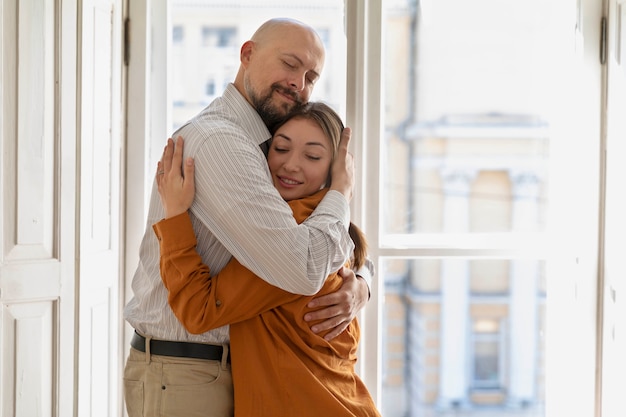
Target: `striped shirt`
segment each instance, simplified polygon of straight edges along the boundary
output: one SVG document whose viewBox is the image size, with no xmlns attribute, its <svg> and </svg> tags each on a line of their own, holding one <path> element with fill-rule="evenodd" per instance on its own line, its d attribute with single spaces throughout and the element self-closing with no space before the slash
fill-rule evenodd
<svg viewBox="0 0 626 417">
<path fill-rule="evenodd" d="M 296 223 L 289 205 L 283 200 L 273 185 L 265 156 L 259 145 L 270 138 L 270 133 L 255 110 L 231 83 L 224 94 L 178 130 L 172 137 L 182 136 L 185 140 L 184 154 L 195 159 L 196 195 L 189 214 L 198 240 L 198 252 L 214 274 L 219 272 L 233 255 L 246 267 L 269 283 L 290 292 L 305 295 L 315 294 L 322 286 L 326 277 L 343 265 L 354 249 L 347 230 L 349 219 L 349 206 L 344 196 L 336 191 L 329 191 L 312 215 L 300 225 Z M 172 312 L 167 302 L 167 291 L 161 281 L 159 270 L 159 245 L 151 226 L 165 216 L 155 184 L 153 186 L 146 229 L 140 248 L 140 260 L 132 282 L 133 297 L 124 309 L 125 319 L 140 333 L 164 340 L 189 341 L 221 344 L 229 340 L 228 325 L 197 336 L 187 332 Z"/>
</svg>

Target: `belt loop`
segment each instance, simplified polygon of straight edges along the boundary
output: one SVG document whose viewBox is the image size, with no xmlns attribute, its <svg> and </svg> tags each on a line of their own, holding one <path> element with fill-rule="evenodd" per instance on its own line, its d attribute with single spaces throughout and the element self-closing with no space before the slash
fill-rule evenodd
<svg viewBox="0 0 626 417">
<path fill-rule="evenodd" d="M 229 345 L 227 344 L 223 344 L 223 353 L 222 357 L 221 364 L 222 369 L 227 369 L 227 366 L 229 354 Z"/>
<path fill-rule="evenodd" d="M 146 364 L 149 364 L 151 360 L 151 351 L 150 349 L 152 336 L 146 336 L 145 339 L 145 351 L 146 359 L 145 357 Z"/>
</svg>

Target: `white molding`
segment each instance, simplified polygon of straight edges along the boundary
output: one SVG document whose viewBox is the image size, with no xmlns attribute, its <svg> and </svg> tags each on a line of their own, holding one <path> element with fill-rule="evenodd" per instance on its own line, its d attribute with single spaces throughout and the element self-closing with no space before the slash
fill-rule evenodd
<svg viewBox="0 0 626 417">
<path fill-rule="evenodd" d="M 380 0 L 363 1 L 357 0 L 346 0 L 346 31 L 348 44 L 347 71 L 347 125 L 352 128 L 351 148 L 355 157 L 357 187 L 352 202 L 352 220 L 362 227 L 368 238 L 369 246 L 369 256 L 378 268 L 379 212 L 380 180 L 378 176 L 380 168 L 380 154 L 382 135 L 382 46 L 382 5 Z M 382 339 L 382 308 L 383 282 L 375 275 L 371 288 L 371 299 L 361 316 L 363 336 L 360 344 L 359 371 L 377 405 L 381 405 L 382 383 Z M 376 184 L 368 188 L 366 184 Z"/>
</svg>

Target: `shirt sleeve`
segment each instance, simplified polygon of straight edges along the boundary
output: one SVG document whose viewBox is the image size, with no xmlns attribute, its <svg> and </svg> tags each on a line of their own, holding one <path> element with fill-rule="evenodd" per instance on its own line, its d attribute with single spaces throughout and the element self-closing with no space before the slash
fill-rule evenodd
<svg viewBox="0 0 626 417">
<path fill-rule="evenodd" d="M 196 250 L 196 239 L 192 225 L 187 212 L 177 216 L 162 220 L 152 226 L 159 241 L 161 254 L 160 263 L 161 276 L 164 284 L 168 291 L 168 303 L 179 320 L 190 333 L 199 334 L 212 329 L 251 318 L 271 309 L 301 297 L 272 286 L 259 278 L 233 258 L 217 275 L 211 277 L 209 268 L 203 262 Z M 242 306 L 246 308 L 236 308 Z"/>
<path fill-rule="evenodd" d="M 375 271 L 374 264 L 368 256 L 365 260 L 363 265 L 359 269 L 355 271 L 355 275 L 362 278 L 367 284 L 370 293 L 371 295 L 371 289 L 372 281 Z"/>
<path fill-rule="evenodd" d="M 353 244 L 348 233 L 349 217 L 349 206 L 344 196 L 336 191 L 329 191 L 311 216 L 301 224 L 297 224 L 288 205 L 280 196 L 273 185 L 265 157 L 259 146 L 234 133 L 213 132 L 209 135 L 192 130 L 180 133 L 186 138 L 191 135 L 198 135 L 205 139 L 195 153 L 196 196 L 190 211 L 226 248 L 240 263 L 270 284 L 292 293 L 310 295 L 317 293 L 328 275 L 341 267 L 352 253 Z"/>
</svg>

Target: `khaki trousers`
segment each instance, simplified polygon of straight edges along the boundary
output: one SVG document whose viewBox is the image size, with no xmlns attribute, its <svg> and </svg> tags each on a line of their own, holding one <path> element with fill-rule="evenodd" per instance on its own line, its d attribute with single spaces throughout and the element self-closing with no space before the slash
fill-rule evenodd
<svg viewBox="0 0 626 417">
<path fill-rule="evenodd" d="M 144 353 L 132 348 L 124 370 L 124 393 L 126 407 L 129 417 L 233 417 L 234 413 L 233 385 L 230 365 L 226 359 L 228 349 L 224 348 L 224 359 L 219 361 L 152 355 L 148 352 Z"/>
</svg>

